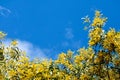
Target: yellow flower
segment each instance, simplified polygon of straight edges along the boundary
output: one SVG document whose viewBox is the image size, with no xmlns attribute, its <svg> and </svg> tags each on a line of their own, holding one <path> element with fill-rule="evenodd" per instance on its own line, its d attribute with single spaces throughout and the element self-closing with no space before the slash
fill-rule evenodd
<svg viewBox="0 0 120 80">
<path fill-rule="evenodd" d="M 11 42 L 11 45 L 16 46 L 18 43 L 18 41 L 14 40 Z"/>
<path fill-rule="evenodd" d="M 70 59 L 71 58 L 73 54 L 74 53 L 70 50 L 67 51 L 67 55 Z"/>
<path fill-rule="evenodd" d="M 106 37 L 111 38 L 109 37 L 114 37 L 116 33 L 115 31 L 116 30 L 111 28 L 108 32 L 106 36 Z"/>
<path fill-rule="evenodd" d="M 96 43 L 95 42 L 91 40 L 89 40 L 89 45 L 92 46 Z"/>
<path fill-rule="evenodd" d="M 36 76 L 34 80 L 41 80 L 42 78 L 41 77 L 37 77 L 36 79 Z"/>
<path fill-rule="evenodd" d="M 80 79 L 83 80 L 89 80 L 89 76 L 86 74 L 81 74 Z"/>
<path fill-rule="evenodd" d="M 120 60 L 114 60 L 115 65 L 118 66 L 119 66 L 120 62 Z"/>
<path fill-rule="evenodd" d="M 0 39 L 2 39 L 8 34 L 3 33 L 5 32 L 0 31 Z"/>
<path fill-rule="evenodd" d="M 27 71 L 24 71 L 28 74 L 26 75 L 29 79 L 30 78 L 33 76 L 34 76 L 34 75 L 31 69 L 27 69 Z"/>
<path fill-rule="evenodd" d="M 96 10 L 95 12 L 95 16 L 98 17 L 102 16 L 101 15 L 100 11 Z"/>
<path fill-rule="evenodd" d="M 95 18 L 94 19 L 92 25 L 94 27 L 99 26 L 103 26 L 104 22 L 102 18 L 97 17 Z"/>
<path fill-rule="evenodd" d="M 35 64 L 35 67 L 34 68 L 36 69 L 36 73 L 43 72 L 45 68 L 43 65 L 39 64 Z"/>
<path fill-rule="evenodd" d="M 75 58 L 75 63 L 79 64 L 83 59 L 84 61 L 84 57 L 82 56 L 76 55 Z"/>
<path fill-rule="evenodd" d="M 106 21 L 107 20 L 106 16 L 105 18 L 101 17 L 101 15 L 100 11 L 96 11 L 95 13 L 95 17 L 92 24 L 93 27 L 102 27 Z"/>
<path fill-rule="evenodd" d="M 66 77 L 65 80 L 70 80 L 72 78 L 68 75 L 64 76 Z"/>
<path fill-rule="evenodd" d="M 111 51 L 115 49 L 113 48 L 116 46 L 118 46 L 118 41 L 120 41 L 116 38 L 116 36 L 117 38 L 116 33 L 114 29 L 110 29 L 107 33 L 104 40 L 103 41 L 103 46 L 106 50 L 107 49 Z"/>
<path fill-rule="evenodd" d="M 95 58 L 94 63 L 96 64 L 100 63 L 100 59 L 99 58 Z"/>
<path fill-rule="evenodd" d="M 89 67 L 89 72 L 92 73 L 94 72 L 94 67 L 92 66 Z"/>
<path fill-rule="evenodd" d="M 10 70 L 9 72 L 8 70 L 9 78 L 15 76 L 16 74 L 17 73 L 13 70 Z"/>
<path fill-rule="evenodd" d="M 90 37 L 89 44 L 90 46 L 94 45 L 100 41 L 102 33 L 103 33 L 101 28 L 98 27 L 94 28 L 94 29 L 90 31 L 89 36 Z"/>
<path fill-rule="evenodd" d="M 66 57 L 66 54 L 65 53 L 61 53 L 60 55 L 59 53 L 59 60 L 60 60 L 64 61 Z"/>
</svg>

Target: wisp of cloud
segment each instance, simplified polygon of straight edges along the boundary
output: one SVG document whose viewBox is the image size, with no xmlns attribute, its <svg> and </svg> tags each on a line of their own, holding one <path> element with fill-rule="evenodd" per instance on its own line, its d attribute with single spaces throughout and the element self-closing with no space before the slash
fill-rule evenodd
<svg viewBox="0 0 120 80">
<path fill-rule="evenodd" d="M 4 16 L 5 17 L 9 16 L 9 15 L 11 12 L 9 9 L 2 6 L 0 6 L 0 16 Z"/>
</svg>

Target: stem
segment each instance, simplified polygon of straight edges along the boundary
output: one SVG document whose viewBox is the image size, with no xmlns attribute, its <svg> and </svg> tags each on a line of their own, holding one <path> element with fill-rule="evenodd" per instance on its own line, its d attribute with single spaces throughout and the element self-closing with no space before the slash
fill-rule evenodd
<svg viewBox="0 0 120 80">
<path fill-rule="evenodd" d="M 108 79 L 110 80 L 110 76 L 108 70 L 108 66 L 107 64 L 107 69 Z"/>
</svg>

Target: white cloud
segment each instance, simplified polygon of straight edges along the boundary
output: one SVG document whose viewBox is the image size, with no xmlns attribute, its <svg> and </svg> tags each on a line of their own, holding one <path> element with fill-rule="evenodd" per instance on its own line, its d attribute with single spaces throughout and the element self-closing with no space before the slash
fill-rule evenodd
<svg viewBox="0 0 120 80">
<path fill-rule="evenodd" d="M 82 46 L 80 45 L 81 41 L 80 40 L 76 41 L 72 40 L 73 41 L 66 41 L 62 42 L 62 47 L 70 48 L 77 49 L 78 49 Z"/>
<path fill-rule="evenodd" d="M 27 41 L 19 40 L 18 38 L 17 42 L 18 40 L 18 47 L 22 50 L 26 52 L 27 56 L 29 56 L 31 60 L 35 58 L 38 58 L 43 59 L 47 58 L 47 57 L 43 50 L 38 47 L 37 47 L 31 43 Z M 10 39 L 6 39 L 4 42 L 5 45 L 8 46 L 9 46 L 9 45 L 11 41 Z"/>
<path fill-rule="evenodd" d="M 67 39 L 72 39 L 74 36 L 72 28 L 66 28 L 65 31 L 66 31 L 65 36 Z"/>
<path fill-rule="evenodd" d="M 5 16 L 5 17 L 9 15 L 11 12 L 10 10 L 2 6 L 0 6 L 0 16 Z"/>
<path fill-rule="evenodd" d="M 66 33 L 65 34 L 65 38 L 68 40 L 63 41 L 61 44 L 62 47 L 67 48 L 71 48 L 76 49 L 80 48 L 80 44 L 82 42 L 79 40 L 75 40 L 74 38 L 73 29 L 71 28 L 65 28 Z"/>
<path fill-rule="evenodd" d="M 42 50 L 42 49 L 39 48 L 33 45 L 32 43 L 25 41 L 18 40 L 19 44 L 18 45 L 19 48 L 25 51 L 26 51 L 27 55 L 31 57 L 29 58 L 33 58 L 32 59 L 37 57 L 42 59 L 47 58 L 45 54 Z"/>
</svg>

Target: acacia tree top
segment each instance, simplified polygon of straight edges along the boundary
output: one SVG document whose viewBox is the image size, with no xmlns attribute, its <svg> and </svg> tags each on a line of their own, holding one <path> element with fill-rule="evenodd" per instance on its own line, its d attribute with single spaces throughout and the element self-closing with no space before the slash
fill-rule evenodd
<svg viewBox="0 0 120 80">
<path fill-rule="evenodd" d="M 1 48 L 1 46 L 4 48 L 2 48 L 4 55 L 5 59 L 5 63 L 1 66 L 0 67 L 1 72 L 0 79 L 2 75 L 2 78 L 9 80 L 97 80 L 119 80 L 120 78 L 120 32 L 116 32 L 115 29 L 110 29 L 109 31 L 105 31 L 102 29 L 105 24 L 107 20 L 107 18 L 102 15 L 100 11 L 95 11 L 95 16 L 94 14 L 93 20 L 90 21 L 90 19 L 87 15 L 84 19 L 84 23 L 86 23 L 90 29 L 89 34 L 89 44 L 88 48 L 82 48 L 75 52 L 68 50 L 67 53 L 61 52 L 63 53 L 59 54 L 58 59 L 54 60 L 40 60 L 36 59 L 32 61 L 29 61 L 29 57 L 27 57 L 24 51 L 20 50 L 18 46 L 17 47 L 18 42 L 15 40 L 11 42 L 10 46 L 6 47 L 2 45 L 0 45 Z M 3 32 L 0 32 L 0 38 L 2 39 L 5 35 Z"/>
</svg>

